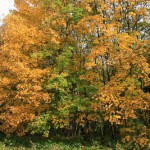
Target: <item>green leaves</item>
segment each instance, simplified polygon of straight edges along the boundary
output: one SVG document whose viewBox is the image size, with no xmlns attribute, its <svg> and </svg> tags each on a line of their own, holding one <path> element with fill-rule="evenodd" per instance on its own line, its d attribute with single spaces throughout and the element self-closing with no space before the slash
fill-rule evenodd
<svg viewBox="0 0 150 150">
<path fill-rule="evenodd" d="M 30 6 L 26 1 L 15 0 L 17 11 L 12 12 L 6 19 L 5 25 L 1 28 L 2 32 L 0 36 L 2 40 L 0 48 L 0 105 L 0 131 L 19 135 L 23 135 L 30 130 L 32 134 L 38 133 L 48 138 L 50 131 L 55 132 L 60 135 L 71 136 L 83 135 L 83 138 L 97 135 L 101 137 L 118 137 L 124 141 L 135 143 L 137 138 L 137 147 L 129 149 L 143 148 L 142 145 L 146 143 L 148 135 L 144 131 L 148 132 L 149 126 L 150 96 L 149 92 L 150 74 L 149 64 L 150 59 L 149 50 L 149 23 L 146 19 L 148 11 L 145 1 L 137 0 L 133 2 L 133 0 L 124 1 L 116 0 L 105 0 L 101 1 L 95 0 L 78 0 L 74 1 L 70 0 L 28 0 L 34 5 Z M 144 128 L 138 137 L 135 129 Z"/>
<path fill-rule="evenodd" d="M 60 9 L 60 13 L 61 13 L 65 14 L 65 18 L 68 23 L 69 21 L 69 24 L 77 24 L 79 20 L 83 17 L 83 12 L 82 8 L 76 7 L 75 7 L 71 4 L 67 5 L 66 7 L 62 7 L 61 11 Z"/>
<path fill-rule="evenodd" d="M 46 112 L 42 114 L 41 115 L 36 117 L 31 123 L 30 125 L 29 123 L 28 130 L 32 131 L 31 132 L 31 134 L 35 134 L 35 133 L 39 134 L 43 134 L 44 137 L 48 137 L 49 135 L 50 127 L 51 123 L 50 125 L 51 116 L 50 112 Z"/>
</svg>

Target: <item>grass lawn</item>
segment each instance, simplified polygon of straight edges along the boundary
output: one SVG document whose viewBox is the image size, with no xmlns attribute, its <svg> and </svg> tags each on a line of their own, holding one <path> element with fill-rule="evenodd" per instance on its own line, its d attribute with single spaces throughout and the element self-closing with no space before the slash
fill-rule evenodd
<svg viewBox="0 0 150 150">
<path fill-rule="evenodd" d="M 41 137 L 35 136 L 37 137 L 15 137 L 17 136 L 7 137 L 1 136 L 0 145 L 0 150 L 117 150 L 117 146 L 116 142 L 107 143 L 103 143 L 103 144 L 97 141 L 91 142 L 86 142 L 81 139 L 82 138 L 73 139 L 62 137 L 50 139 L 51 138 L 47 139 Z M 118 150 L 121 150 L 121 146 L 119 143 L 119 148 Z"/>
</svg>

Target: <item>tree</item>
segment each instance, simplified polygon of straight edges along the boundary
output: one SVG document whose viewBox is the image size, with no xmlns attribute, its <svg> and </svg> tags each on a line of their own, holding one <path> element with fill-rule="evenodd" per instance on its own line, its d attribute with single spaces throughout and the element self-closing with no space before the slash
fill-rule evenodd
<svg viewBox="0 0 150 150">
<path fill-rule="evenodd" d="M 142 148 L 147 146 L 149 141 L 148 136 L 150 95 L 147 89 L 150 82 L 150 73 L 148 58 L 149 60 L 149 42 L 148 33 L 149 29 L 148 14 L 149 2 L 139 0 L 135 1 L 127 0 L 99 0 L 69 1 L 59 0 L 55 1 L 47 0 L 31 0 L 25 1 L 15 0 L 17 10 L 16 10 L 6 17 L 4 25 L 2 29 L 1 51 L 0 56 L 1 60 L 0 87 L 1 91 L 1 112 L 0 116 L 1 122 L 1 131 L 8 133 L 17 133 L 21 135 L 27 132 L 36 133 L 41 133 L 45 136 L 49 136 L 49 132 L 54 133 L 54 131 L 68 135 L 76 135 L 81 134 L 85 138 L 99 131 L 101 137 L 108 136 L 107 130 L 111 133 L 113 138 L 121 137 L 122 141 L 127 142 L 131 147 Z M 134 135 L 129 136 L 130 132 Z"/>
</svg>

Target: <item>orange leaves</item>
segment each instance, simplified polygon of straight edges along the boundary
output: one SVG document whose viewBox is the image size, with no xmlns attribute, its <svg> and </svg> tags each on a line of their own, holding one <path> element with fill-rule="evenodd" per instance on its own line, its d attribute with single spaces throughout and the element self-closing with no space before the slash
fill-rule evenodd
<svg viewBox="0 0 150 150">
<path fill-rule="evenodd" d="M 100 79 L 99 74 L 95 72 L 94 74 L 93 72 L 89 70 L 85 75 L 80 76 L 80 79 L 83 80 L 89 81 L 91 84 L 91 85 L 96 86 L 100 85 L 98 84 L 100 83 L 94 83 L 97 81 L 98 82 Z M 89 68 L 94 65 L 90 64 L 89 65 L 88 67 L 86 63 L 86 67 Z"/>
<path fill-rule="evenodd" d="M 107 46 L 97 46 L 93 47 L 91 54 L 92 57 L 94 58 L 99 55 L 105 55 L 105 54 L 107 50 Z"/>
<path fill-rule="evenodd" d="M 95 33 L 97 32 L 97 28 L 99 29 L 102 25 L 103 27 L 103 23 L 102 23 L 104 19 L 100 16 L 99 15 L 95 15 L 93 16 L 88 16 L 85 18 L 80 20 L 80 22 L 76 25 L 74 26 L 76 31 L 78 35 L 85 34 L 85 35 L 88 34 L 93 34 L 95 31 Z"/>
<path fill-rule="evenodd" d="M 148 16 L 147 11 L 145 7 L 140 7 L 142 8 L 137 9 L 136 14 L 141 15 L 147 16 L 147 14 Z"/>
<path fill-rule="evenodd" d="M 1 79 L 0 82 L 2 84 L 5 86 L 8 86 L 10 83 L 10 79 L 5 77 Z"/>
<path fill-rule="evenodd" d="M 106 122 L 108 120 L 111 124 L 115 124 L 114 123 L 118 125 L 120 124 L 120 120 L 121 116 L 117 115 L 110 115 L 109 117 L 105 117 Z"/>
<path fill-rule="evenodd" d="M 38 48 L 43 45 L 45 40 L 43 32 L 38 28 L 40 27 L 33 24 L 29 24 L 29 20 L 18 13 L 19 14 L 15 13 L 8 16 L 5 20 L 6 26 L 5 24 L 4 30 L 5 34 L 3 36 L 4 43 L 1 47 L 2 51 L 2 60 L 4 60 L 2 67 L 4 68 L 0 75 L 2 75 L 1 82 L 2 83 L 0 87 L 3 93 L 0 98 L 3 104 L 2 110 L 6 112 L 1 114 L 0 117 L 3 123 L 1 126 L 1 131 L 8 133 L 12 133 L 16 132 L 16 133 L 21 135 L 26 133 L 28 128 L 23 125 L 30 122 L 34 119 L 35 114 L 39 115 L 41 112 L 47 108 L 47 104 L 50 100 L 49 94 L 44 91 L 41 85 L 43 81 L 43 76 L 46 76 L 49 69 L 45 69 L 37 68 L 38 64 L 35 60 L 31 59 L 30 54 L 34 52 L 39 50 Z M 44 105 L 43 103 L 44 100 Z"/>
<path fill-rule="evenodd" d="M 40 69 L 36 68 L 38 69 L 31 69 L 29 73 L 30 73 L 30 78 L 35 79 L 33 78 L 38 79 L 39 79 L 43 77 L 44 74 L 45 76 L 47 72 L 46 68 L 45 70 Z"/>
<path fill-rule="evenodd" d="M 40 91 L 42 89 L 41 86 L 37 85 L 34 86 L 34 91 Z"/>
<path fill-rule="evenodd" d="M 86 116 L 85 114 L 81 114 L 80 116 L 79 114 L 79 117 L 76 121 L 77 124 L 78 122 L 79 126 L 80 126 L 84 127 Z"/>
<path fill-rule="evenodd" d="M 126 128 L 122 128 L 120 134 L 121 132 L 122 137 L 123 137 L 122 139 L 123 143 L 128 143 L 128 147 L 133 147 L 132 145 L 134 144 L 134 148 L 146 149 L 148 148 L 149 150 L 149 145 L 148 143 L 150 142 L 148 136 L 148 134 L 149 130 L 143 125 L 142 127 L 139 123 L 138 125 Z"/>
<path fill-rule="evenodd" d="M 149 74 L 150 70 L 148 61 L 149 57 L 149 44 L 147 32 L 149 28 L 144 18 L 146 18 L 146 7 L 143 9 L 144 1 L 138 0 L 134 3 L 133 0 L 89 0 L 75 1 L 74 4 L 70 1 L 48 1 L 34 0 L 24 1 L 16 0 L 16 10 L 6 17 L 5 24 L 1 30 L 3 30 L 0 41 L 0 88 L 1 92 L 0 97 L 0 131 L 7 133 L 16 133 L 21 136 L 30 130 L 27 126 L 32 124 L 33 129 L 33 133 L 42 133 L 46 137 L 49 135 L 50 127 L 54 128 L 58 131 L 63 130 L 69 133 L 79 135 L 81 129 L 86 128 L 90 133 L 100 132 L 103 137 L 111 136 L 104 132 L 107 128 L 114 134 L 121 135 L 124 141 L 129 143 L 136 138 L 140 146 L 148 144 L 146 137 L 146 129 L 143 129 L 143 133 L 137 136 L 136 131 L 145 127 L 144 125 L 149 121 L 150 94 L 146 92 L 144 88 L 150 84 Z M 141 127 L 136 127 L 141 123 Z"/>
<path fill-rule="evenodd" d="M 99 107 L 97 103 L 92 103 L 91 105 L 91 109 L 96 112 L 99 108 L 97 107 Z"/>
<path fill-rule="evenodd" d="M 7 110 L 7 113 L 2 113 L 0 117 L 0 119 L 4 120 L 3 121 L 3 125 L 0 127 L 3 128 L 3 131 L 8 134 L 8 133 L 12 133 L 17 129 L 20 124 L 22 124 L 22 122 L 26 122 L 31 121 L 34 119 L 34 115 L 31 111 L 30 113 L 30 108 L 27 109 L 29 110 L 26 109 L 24 105 L 19 105 L 21 106 L 10 106 L 9 110 Z"/>
<path fill-rule="evenodd" d="M 17 50 L 22 49 L 23 52 L 26 52 L 28 50 L 30 46 L 35 45 L 35 44 L 39 46 L 42 44 L 43 44 L 43 36 L 41 31 L 40 31 L 35 27 L 28 25 L 25 19 L 19 16 L 19 15 L 14 14 L 6 17 L 5 21 L 7 24 L 5 28 L 5 33 L 4 40 L 9 42 L 9 47 L 11 48 L 15 48 L 15 50 Z M 26 50 L 26 51 L 23 51 L 22 47 L 23 48 Z"/>
<path fill-rule="evenodd" d="M 50 102 L 48 101 L 50 101 L 50 97 L 48 93 L 43 93 L 42 96 L 44 101 Z"/>
<path fill-rule="evenodd" d="M 86 5 L 85 8 L 86 11 L 91 12 L 92 10 L 92 8 L 88 5 Z"/>
<path fill-rule="evenodd" d="M 56 128 L 60 128 L 58 127 L 63 128 L 69 125 L 69 118 L 66 116 L 67 117 L 63 116 L 64 117 L 58 116 L 52 116 L 52 122 Z"/>
</svg>

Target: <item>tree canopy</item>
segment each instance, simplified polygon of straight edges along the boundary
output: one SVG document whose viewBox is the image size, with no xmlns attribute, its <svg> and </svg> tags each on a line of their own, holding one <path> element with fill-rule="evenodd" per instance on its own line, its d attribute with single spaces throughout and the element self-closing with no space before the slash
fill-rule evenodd
<svg viewBox="0 0 150 150">
<path fill-rule="evenodd" d="M 39 134 L 47 137 L 57 133 L 69 136 L 83 135 L 84 139 L 91 138 L 95 135 L 102 137 L 118 138 L 123 142 L 128 144 L 130 148 L 148 148 L 150 140 L 149 138 L 150 114 L 150 73 L 149 26 L 149 9 L 150 5 L 149 1 L 141 0 L 63 0 L 15 0 L 15 5 L 16 9 L 4 19 L 4 23 L 1 27 L 0 40 L 0 130 L 6 134 L 15 134 L 22 136 L 28 133 L 35 134 Z"/>
</svg>

